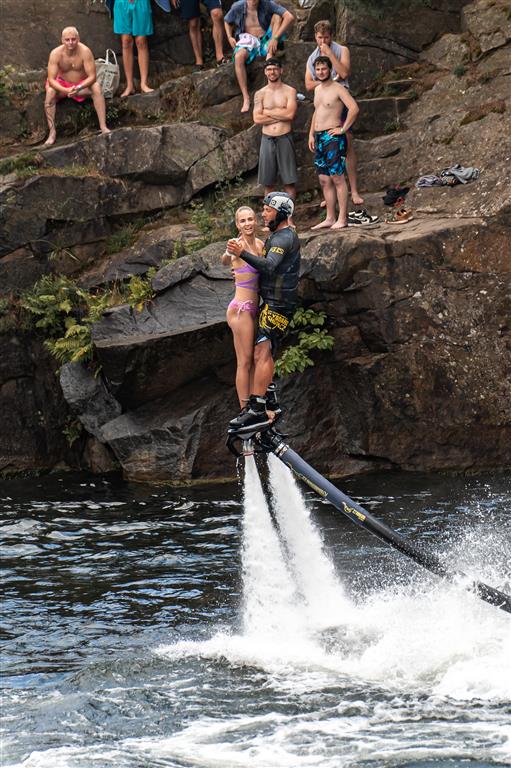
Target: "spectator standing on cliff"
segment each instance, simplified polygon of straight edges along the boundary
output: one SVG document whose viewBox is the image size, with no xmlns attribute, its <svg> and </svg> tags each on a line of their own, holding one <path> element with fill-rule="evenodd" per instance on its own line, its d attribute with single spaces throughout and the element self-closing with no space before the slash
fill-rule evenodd
<svg viewBox="0 0 511 768">
<path fill-rule="evenodd" d="M 350 54 L 348 47 L 337 43 L 332 40 L 332 28 L 329 20 L 321 20 L 314 25 L 315 39 L 317 46 L 307 60 L 305 76 L 305 86 L 307 91 L 314 91 L 320 83 L 316 76 L 314 68 L 314 63 L 319 56 L 327 56 L 332 65 L 332 78 L 349 90 L 348 79 L 351 71 Z M 347 142 L 346 168 L 350 186 L 353 205 L 361 205 L 365 201 L 358 192 L 357 179 L 357 162 L 351 128 L 346 134 Z M 341 121 L 345 122 L 347 111 L 343 110 Z"/>
<path fill-rule="evenodd" d="M 225 27 L 228 41 L 234 51 L 233 55 L 236 75 L 243 99 L 241 113 L 247 113 L 250 108 L 250 100 L 246 66 L 258 56 L 269 58 L 275 56 L 279 41 L 295 19 L 294 15 L 283 6 L 272 0 L 236 0 L 231 7 L 225 17 Z"/>
<path fill-rule="evenodd" d="M 195 59 L 195 70 L 200 72 L 204 67 L 202 36 L 200 25 L 200 4 L 199 0 L 171 0 L 173 8 L 179 8 L 182 18 L 188 22 L 189 34 Z M 223 48 L 224 38 L 224 21 L 221 0 L 201 0 L 208 11 L 210 15 L 212 23 L 212 34 L 215 51 L 215 55 L 217 66 L 228 63 L 229 58 L 224 56 Z"/>
<path fill-rule="evenodd" d="M 297 109 L 296 89 L 282 82 L 282 65 L 278 58 L 268 58 L 265 63 L 264 72 L 267 79 L 267 85 L 255 93 L 253 119 L 255 123 L 262 126 L 258 171 L 258 183 L 264 186 L 265 197 L 277 189 L 277 181 L 279 177 L 287 194 L 294 200 L 296 193 L 297 170 L 295 153 L 291 129 Z"/>
<path fill-rule="evenodd" d="M 340 229 L 347 227 L 347 206 L 348 192 L 344 174 L 346 167 L 347 139 L 346 134 L 356 118 L 359 110 L 358 105 L 345 87 L 332 79 L 332 63 L 329 57 L 319 56 L 314 63 L 315 76 L 319 83 L 315 89 L 314 100 L 315 111 L 312 118 L 309 136 L 309 149 L 315 153 L 314 162 L 326 204 L 326 219 L 313 227 L 315 230 L 323 228 Z M 339 214 L 336 221 L 336 203 L 338 204 Z M 347 110 L 344 123 L 341 115 Z"/>
<path fill-rule="evenodd" d="M 74 27 L 67 27 L 62 32 L 61 45 L 51 51 L 48 63 L 48 71 L 46 85 L 45 112 L 49 130 L 49 135 L 44 145 L 48 146 L 54 144 L 56 139 L 56 108 L 57 102 L 65 98 L 70 98 L 78 102 L 83 102 L 87 97 L 91 97 L 97 114 L 100 128 L 102 133 L 106 134 L 110 132 L 106 124 L 106 109 L 104 96 L 99 85 L 96 81 L 96 70 L 94 58 L 91 50 L 80 41 L 78 30 Z"/>
<path fill-rule="evenodd" d="M 113 17 L 114 32 L 121 36 L 123 64 L 126 81 L 126 86 L 120 96 L 125 97 L 135 93 L 134 80 L 134 41 L 137 48 L 137 56 L 140 75 L 140 89 L 142 93 L 150 93 L 154 90 L 148 85 L 149 65 L 149 50 L 147 37 L 153 34 L 152 14 L 150 0 L 106 0 L 106 5 Z M 157 4 L 165 11 L 170 12 L 170 0 L 156 0 Z"/>
</svg>

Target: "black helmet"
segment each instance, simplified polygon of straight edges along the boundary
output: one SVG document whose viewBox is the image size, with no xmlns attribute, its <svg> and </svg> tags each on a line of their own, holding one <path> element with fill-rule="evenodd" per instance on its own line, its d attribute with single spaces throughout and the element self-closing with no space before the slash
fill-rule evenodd
<svg viewBox="0 0 511 768">
<path fill-rule="evenodd" d="M 281 215 L 281 221 L 292 216 L 294 211 L 294 201 L 286 192 L 276 191 L 277 192 L 272 192 L 265 196 L 262 203 L 273 208 Z"/>
</svg>

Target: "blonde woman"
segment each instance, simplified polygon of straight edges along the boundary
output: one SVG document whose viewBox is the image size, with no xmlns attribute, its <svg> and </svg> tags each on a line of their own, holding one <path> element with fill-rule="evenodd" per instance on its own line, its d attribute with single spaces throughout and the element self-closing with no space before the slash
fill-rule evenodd
<svg viewBox="0 0 511 768">
<path fill-rule="evenodd" d="M 240 258 L 226 251 L 222 256 L 222 264 L 231 266 L 235 282 L 235 294 L 227 309 L 227 322 L 232 331 L 237 362 L 236 379 L 236 387 L 241 409 L 246 406 L 252 388 L 254 340 L 256 326 L 255 322 L 259 303 L 259 272 Z M 249 206 L 242 206 L 236 210 L 235 221 L 238 231 L 238 241 L 247 252 L 261 256 L 263 249 L 263 242 L 255 236 L 256 218 L 254 211 Z"/>
</svg>

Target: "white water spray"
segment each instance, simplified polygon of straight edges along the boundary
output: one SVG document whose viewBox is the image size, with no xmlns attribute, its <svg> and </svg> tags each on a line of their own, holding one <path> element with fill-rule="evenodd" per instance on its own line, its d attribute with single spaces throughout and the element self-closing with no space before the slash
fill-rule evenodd
<svg viewBox="0 0 511 768">
<path fill-rule="evenodd" d="M 313 627 L 319 629 L 338 624 L 346 620 L 346 612 L 350 609 L 350 604 L 345 595 L 344 590 L 331 561 L 323 548 L 323 543 L 318 530 L 312 521 L 306 502 L 290 470 L 273 455 L 269 455 L 268 460 L 273 504 L 282 536 L 289 552 L 291 568 L 299 589 L 306 601 L 310 621 Z"/>
<path fill-rule="evenodd" d="M 244 626 L 245 635 L 286 636 L 290 637 L 303 630 L 301 612 L 298 608 L 298 595 L 285 562 L 283 553 L 276 530 L 272 522 L 253 455 L 245 459 L 244 513 L 243 526 L 243 554 Z"/>
</svg>

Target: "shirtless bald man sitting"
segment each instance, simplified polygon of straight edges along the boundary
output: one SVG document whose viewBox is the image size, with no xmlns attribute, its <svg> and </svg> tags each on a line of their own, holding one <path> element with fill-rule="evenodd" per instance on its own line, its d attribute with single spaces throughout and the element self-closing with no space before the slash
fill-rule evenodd
<svg viewBox="0 0 511 768">
<path fill-rule="evenodd" d="M 54 145 L 56 138 L 56 124 L 55 119 L 57 102 L 65 98 L 71 98 L 78 102 L 82 102 L 88 97 L 92 98 L 97 115 L 101 132 L 105 134 L 111 133 L 106 124 L 106 111 L 105 100 L 100 86 L 96 81 L 96 70 L 94 58 L 91 50 L 80 41 L 79 34 L 75 27 L 66 27 L 62 33 L 62 44 L 51 51 L 48 63 L 48 73 L 46 85 L 45 112 L 49 129 L 49 135 L 45 145 Z"/>
</svg>

